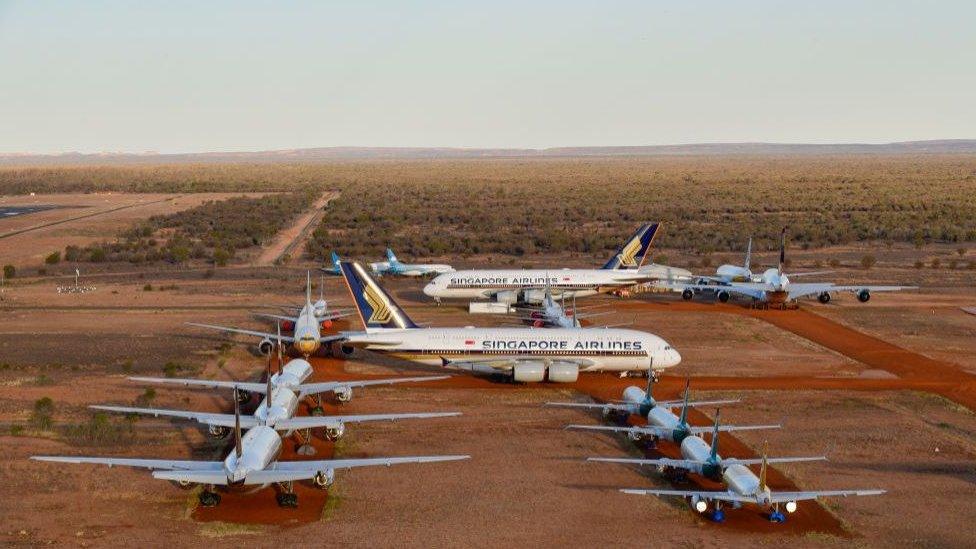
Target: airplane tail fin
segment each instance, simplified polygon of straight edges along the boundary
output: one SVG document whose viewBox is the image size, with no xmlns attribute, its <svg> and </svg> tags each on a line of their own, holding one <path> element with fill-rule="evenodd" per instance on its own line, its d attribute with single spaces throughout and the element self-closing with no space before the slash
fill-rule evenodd
<svg viewBox="0 0 976 549">
<path fill-rule="evenodd" d="M 307 303 L 311 304 L 311 288 L 310 273 L 311 272 L 307 271 L 307 276 L 306 297 Z"/>
<path fill-rule="evenodd" d="M 340 267 L 345 281 L 367 332 L 378 329 L 412 329 L 418 327 L 387 292 L 375 282 L 368 272 L 358 262 L 342 261 Z"/>
<path fill-rule="evenodd" d="M 331 256 L 332 264 L 336 271 L 340 270 L 339 269 L 340 258 L 337 252 L 333 250 L 331 253 Z"/>
<path fill-rule="evenodd" d="M 768 441 L 764 441 L 763 447 L 761 467 L 759 476 L 760 488 L 761 491 L 765 491 L 767 488 L 767 469 Z"/>
<path fill-rule="evenodd" d="M 388 247 L 386 250 L 386 255 L 388 260 L 391 264 L 396 263 L 398 263 L 398 260 L 391 248 Z"/>
<path fill-rule="evenodd" d="M 679 425 L 683 426 L 687 424 L 687 418 L 690 387 L 690 378 L 686 380 L 686 384 L 684 392 L 683 403 L 681 412 L 679 420 Z"/>
<path fill-rule="evenodd" d="M 660 223 L 649 223 L 641 225 L 630 239 L 616 251 L 618 252 L 601 268 L 607 270 L 636 269 L 643 265 L 649 250 L 650 246 L 658 231 Z"/>
<path fill-rule="evenodd" d="M 783 273 L 783 268 L 785 261 L 785 257 L 786 235 L 787 228 L 783 227 L 781 234 L 780 251 L 778 267 L 778 273 L 781 277 Z"/>
<path fill-rule="evenodd" d="M 235 385 L 234 392 L 234 402 L 235 424 L 234 428 L 235 446 L 235 453 L 238 458 L 242 457 L 243 452 L 242 445 L 242 440 L 240 416 L 240 409 L 239 390 Z"/>
<path fill-rule="evenodd" d="M 717 409 L 715 419 L 714 429 L 712 437 L 710 455 L 710 460 L 715 461 L 717 460 L 718 453 L 718 449 L 720 417 L 720 409 Z"/>
<path fill-rule="evenodd" d="M 745 256 L 744 267 L 745 270 L 750 270 L 751 264 L 752 237 L 750 236 L 747 246 L 747 251 Z"/>
<path fill-rule="evenodd" d="M 278 321 L 276 326 L 277 330 L 277 349 L 278 371 L 280 374 L 283 370 L 283 348 L 281 334 L 281 323 L 282 322 Z"/>
</svg>

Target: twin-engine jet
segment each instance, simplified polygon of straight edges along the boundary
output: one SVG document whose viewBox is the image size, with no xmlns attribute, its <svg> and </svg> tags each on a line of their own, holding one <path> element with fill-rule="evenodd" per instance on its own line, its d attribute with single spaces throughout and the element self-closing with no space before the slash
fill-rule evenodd
<svg viewBox="0 0 976 549">
<path fill-rule="evenodd" d="M 307 276 L 306 302 L 300 311 L 297 317 L 280 317 L 276 315 L 264 315 L 291 322 L 294 328 L 291 335 L 281 335 L 268 332 L 207 324 L 193 323 L 186 324 L 229 333 L 249 335 L 262 338 L 258 344 L 258 350 L 262 353 L 268 355 L 274 348 L 275 337 L 289 343 L 300 354 L 306 359 L 318 351 L 321 345 L 342 339 L 339 335 L 323 336 L 321 332 L 323 323 L 327 322 L 331 325 L 331 320 L 347 314 L 336 312 L 331 315 L 325 310 L 326 305 L 324 299 L 320 299 L 319 303 L 313 303 L 311 297 L 311 288 L 310 275 Z"/>
<path fill-rule="evenodd" d="M 656 376 L 658 372 L 679 364 L 681 357 L 668 343 L 656 335 L 629 329 L 531 328 L 421 328 L 410 319 L 390 295 L 386 293 L 359 263 L 340 262 L 341 268 L 366 332 L 343 332 L 343 347 L 349 352 L 356 347 L 420 363 L 480 374 L 505 376 L 517 382 L 575 382 L 580 372 L 614 371 L 619 372 L 639 372 Z"/>
<path fill-rule="evenodd" d="M 154 478 L 176 482 L 183 486 L 198 484 L 206 486 L 199 496 L 202 506 L 218 505 L 221 496 L 214 491 L 214 486 L 259 486 L 278 485 L 283 490 L 276 496 L 280 506 L 295 507 L 298 500 L 293 488 L 293 482 L 311 480 L 315 486 L 324 489 L 332 485 L 337 470 L 356 467 L 463 460 L 471 456 L 463 455 L 421 456 L 296 461 L 278 461 L 283 445 L 282 438 L 274 427 L 258 423 L 243 434 L 239 398 L 235 395 L 235 411 L 232 424 L 236 448 L 222 461 L 209 461 L 59 456 L 32 456 L 33 460 L 64 463 L 81 463 L 142 468 L 151 470 Z"/>
<path fill-rule="evenodd" d="M 816 296 L 821 303 L 826 304 L 831 300 L 831 294 L 839 292 L 853 292 L 861 303 L 866 302 L 871 298 L 871 292 L 886 292 L 915 288 L 911 286 L 850 285 L 836 285 L 832 283 L 799 283 L 790 281 L 790 277 L 798 277 L 825 274 L 824 272 L 796 273 L 788 276 L 783 269 L 785 261 L 786 227 L 781 234 L 781 243 L 778 267 L 765 270 L 760 277 L 754 276 L 748 268 L 748 258 L 746 267 L 740 271 L 724 270 L 726 276 L 708 277 L 698 277 L 698 283 L 679 282 L 667 283 L 665 287 L 681 292 L 683 299 L 688 300 L 692 299 L 696 292 L 714 292 L 720 301 L 724 303 L 734 296 L 748 297 L 757 302 L 773 305 L 785 305 L 803 297 Z M 726 280 L 729 276 L 733 278 L 748 278 L 744 281 Z"/>
<path fill-rule="evenodd" d="M 451 266 L 444 264 L 430 264 L 404 263 L 398 260 L 393 251 L 387 247 L 386 253 L 387 260 L 369 264 L 375 274 L 382 276 L 388 275 L 410 277 L 421 277 L 453 272 L 456 270 Z"/>
<path fill-rule="evenodd" d="M 691 281 L 690 271 L 656 264 L 645 264 L 650 246 L 659 228 L 659 223 L 641 225 L 635 233 L 601 269 L 538 269 L 510 270 L 488 269 L 455 271 L 437 276 L 423 289 L 424 293 L 439 302 L 443 299 L 489 300 L 509 304 L 524 303 L 537 305 L 543 302 L 547 285 L 551 288 L 552 293 L 558 297 L 583 297 L 597 294 L 624 291 L 636 285 L 658 281 L 663 282 Z"/>
<path fill-rule="evenodd" d="M 582 409 L 596 409 L 601 410 L 604 418 L 622 421 L 627 419 L 631 414 L 646 418 L 652 409 L 658 407 L 669 409 L 681 406 L 694 407 L 709 405 L 726 404 L 740 402 L 736 399 L 731 399 L 692 401 L 687 400 L 690 387 L 690 380 L 686 381 L 685 398 L 676 400 L 657 400 L 653 398 L 652 393 L 654 382 L 653 378 L 648 378 L 646 390 L 636 386 L 629 386 L 622 391 L 622 400 L 604 403 L 554 402 L 547 402 L 546 406 Z"/>
</svg>

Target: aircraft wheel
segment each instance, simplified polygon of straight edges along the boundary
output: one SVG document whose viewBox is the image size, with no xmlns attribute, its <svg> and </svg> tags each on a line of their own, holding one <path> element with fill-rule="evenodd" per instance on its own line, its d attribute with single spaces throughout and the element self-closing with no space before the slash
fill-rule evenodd
<svg viewBox="0 0 976 549">
<path fill-rule="evenodd" d="M 287 508 L 297 508 L 298 502 L 297 494 L 291 493 L 281 493 L 276 495 L 277 502 L 280 507 Z"/>
<path fill-rule="evenodd" d="M 209 490 L 205 490 L 200 493 L 199 498 L 200 505 L 204 507 L 214 507 L 218 505 L 221 500 L 221 496 L 215 492 Z"/>
<path fill-rule="evenodd" d="M 311 408 L 310 413 L 313 416 L 323 416 L 324 414 L 324 408 L 321 406 L 315 406 Z"/>
</svg>

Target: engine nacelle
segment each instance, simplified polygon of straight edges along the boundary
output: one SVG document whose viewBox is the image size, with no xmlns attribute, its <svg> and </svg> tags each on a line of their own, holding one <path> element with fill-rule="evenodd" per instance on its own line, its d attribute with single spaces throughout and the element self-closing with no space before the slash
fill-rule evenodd
<svg viewBox="0 0 976 549">
<path fill-rule="evenodd" d="M 210 425 L 207 430 L 209 436 L 213 438 L 221 439 L 226 437 L 230 433 L 230 428 L 225 426 L 215 425 Z"/>
<path fill-rule="evenodd" d="M 544 302 L 546 295 L 545 290 L 537 289 L 530 289 L 523 292 L 523 298 L 524 302 L 531 304 L 540 304 Z"/>
<path fill-rule="evenodd" d="M 326 436 L 329 440 L 334 442 L 343 436 L 345 429 L 344 424 L 340 422 L 334 426 L 324 428 Z"/>
<path fill-rule="evenodd" d="M 349 402 L 352 398 L 353 392 L 351 387 L 337 387 L 334 391 L 337 400 L 341 403 L 345 403 Z"/>
<path fill-rule="evenodd" d="M 820 293 L 818 296 L 818 301 L 823 304 L 826 304 L 830 302 L 831 298 L 831 297 L 830 293 L 825 291 L 825 292 Z"/>
<path fill-rule="evenodd" d="M 505 290 L 507 291 L 502 291 L 495 294 L 495 302 L 502 303 L 510 305 L 514 304 L 518 302 L 518 292 L 510 290 Z"/>
<path fill-rule="evenodd" d="M 723 303 L 727 303 L 732 295 L 727 291 L 725 290 L 722 290 L 718 292 L 718 297 L 719 301 Z"/>
<path fill-rule="evenodd" d="M 579 373 L 579 368 L 577 364 L 565 362 L 554 362 L 550 364 L 548 371 L 548 381 L 559 383 L 571 383 L 577 381 Z"/>
<path fill-rule="evenodd" d="M 861 289 L 857 294 L 857 298 L 860 302 L 864 303 L 869 301 L 870 299 L 870 294 L 869 290 L 865 289 Z"/>
<path fill-rule="evenodd" d="M 786 509 L 788 513 L 794 513 L 797 509 L 797 502 L 795 501 L 790 501 L 786 503 L 785 508 Z"/>
<path fill-rule="evenodd" d="M 517 382 L 527 382 L 525 383 L 541 382 L 545 379 L 546 371 L 545 363 L 537 362 L 522 362 L 517 364 L 513 367 L 512 374 L 513 380 Z"/>
<path fill-rule="evenodd" d="M 685 288 L 682 292 L 682 298 L 685 300 L 691 300 L 694 296 L 694 292 L 693 290 L 689 288 Z"/>
<path fill-rule="evenodd" d="M 314 476 L 312 480 L 315 487 L 321 489 L 326 489 L 332 486 L 335 480 L 335 471 L 332 469 L 327 469 L 322 471 L 318 471 Z"/>
<path fill-rule="evenodd" d="M 354 353 L 354 347 L 346 345 L 342 345 L 341 347 L 341 351 L 344 355 L 348 356 Z"/>
<path fill-rule="evenodd" d="M 274 342 L 268 338 L 264 338 L 258 345 L 258 349 L 260 353 L 266 356 L 272 352 L 274 348 Z"/>
<path fill-rule="evenodd" d="M 331 329 L 333 326 L 333 321 L 331 320 L 323 320 L 320 324 L 321 328 L 325 330 Z"/>
<path fill-rule="evenodd" d="M 692 506 L 696 511 L 700 513 L 704 513 L 707 509 L 707 502 L 703 499 L 698 496 L 693 496 L 691 499 Z"/>
<path fill-rule="evenodd" d="M 541 328 L 545 326 L 545 321 L 544 321 L 540 319 L 535 319 L 537 320 L 532 321 L 531 325 L 536 328 Z"/>
</svg>

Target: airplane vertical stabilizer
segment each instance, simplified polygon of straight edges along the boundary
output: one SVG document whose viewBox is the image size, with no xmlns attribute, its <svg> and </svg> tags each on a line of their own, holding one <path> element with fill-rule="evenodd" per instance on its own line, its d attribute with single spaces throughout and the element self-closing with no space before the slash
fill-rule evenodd
<svg viewBox="0 0 976 549">
<path fill-rule="evenodd" d="M 418 327 L 406 314 L 389 294 L 377 284 L 365 269 L 359 263 L 343 261 L 339 264 L 346 283 L 367 332 L 380 329 L 410 329 Z"/>
</svg>

